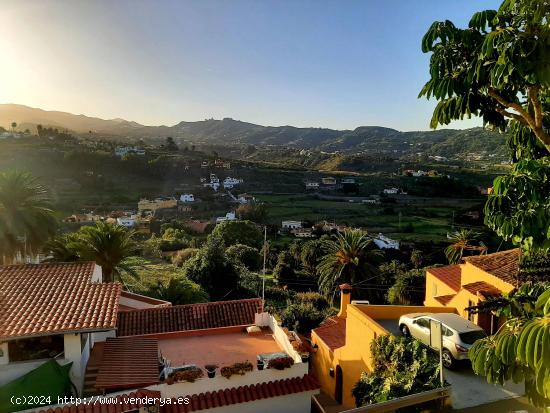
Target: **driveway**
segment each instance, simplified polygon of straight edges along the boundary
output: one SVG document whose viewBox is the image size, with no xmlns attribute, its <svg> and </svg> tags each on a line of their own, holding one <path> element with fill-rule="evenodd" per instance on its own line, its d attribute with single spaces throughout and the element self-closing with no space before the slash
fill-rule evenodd
<svg viewBox="0 0 550 413">
<path fill-rule="evenodd" d="M 520 384 L 508 383 L 504 386 L 488 384 L 485 377 L 475 375 L 471 369 L 470 363 L 464 363 L 456 368 L 458 369 L 452 371 L 447 369 L 444 370 L 444 378 L 452 385 L 451 398 L 453 409 L 458 410 L 490 403 L 502 400 L 514 398 L 524 395 L 524 384 Z"/>
</svg>

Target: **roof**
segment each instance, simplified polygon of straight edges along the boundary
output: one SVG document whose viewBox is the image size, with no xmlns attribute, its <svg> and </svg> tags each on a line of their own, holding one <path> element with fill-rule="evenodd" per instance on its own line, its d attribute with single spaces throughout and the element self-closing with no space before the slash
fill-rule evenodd
<svg viewBox="0 0 550 413">
<path fill-rule="evenodd" d="M 439 267 L 431 268 L 427 270 L 428 272 L 441 281 L 457 292 L 461 289 L 461 270 L 460 265 L 449 265 L 451 266 Z"/>
<path fill-rule="evenodd" d="M 133 303 L 122 299 L 126 299 L 140 302 L 147 306 L 147 308 L 152 307 L 166 307 L 171 306 L 171 303 L 168 301 L 158 299 L 146 296 L 128 291 L 121 291 L 121 303 L 119 305 L 119 311 L 122 310 L 124 311 L 138 308 L 132 306 Z M 123 301 L 126 305 L 121 305 Z"/>
<path fill-rule="evenodd" d="M 123 389 L 143 387 L 159 383 L 159 354 L 158 341 L 152 338 L 136 337 L 128 337 L 124 338 L 107 338 L 103 348 L 103 357 L 100 363 L 96 380 L 95 387 L 102 390 L 109 389 Z"/>
<path fill-rule="evenodd" d="M 479 294 L 486 297 L 490 297 L 499 296 L 503 293 L 497 288 L 483 281 L 479 281 L 461 286 L 465 289 L 474 295 L 478 295 Z"/>
<path fill-rule="evenodd" d="M 80 263 L 60 263 L 13 265 L 0 267 L 0 339 L 4 339 L 80 331 L 93 331 L 114 329 L 116 326 L 117 312 L 121 287 L 118 283 L 92 283 L 92 276 L 96 267 L 94 262 L 82 262 Z"/>
<path fill-rule="evenodd" d="M 425 315 L 433 319 L 441 322 L 447 326 L 459 332 L 463 332 L 471 330 L 480 330 L 481 328 L 474 323 L 456 314 L 452 313 L 429 313 Z"/>
<path fill-rule="evenodd" d="M 456 295 L 457 294 L 450 294 L 452 295 L 447 295 L 437 296 L 433 298 L 439 302 L 439 303 L 443 305 L 447 305 Z"/>
<path fill-rule="evenodd" d="M 120 312 L 118 322 L 118 336 L 125 336 L 140 335 L 215 328 L 254 324 L 256 313 L 261 305 L 261 299 L 251 299 L 215 302 L 136 310 Z"/>
<path fill-rule="evenodd" d="M 212 392 L 201 393 L 188 396 L 190 400 L 190 404 L 166 404 L 161 408 L 161 412 L 166 413 L 184 413 L 209 409 L 227 406 L 259 400 L 299 393 L 318 390 L 319 386 L 315 379 L 311 376 L 306 374 L 302 377 L 298 377 L 237 387 L 238 388 L 229 388 Z"/>
<path fill-rule="evenodd" d="M 342 317 L 334 316 L 336 317 L 331 317 L 324 321 L 321 326 L 313 330 L 322 341 L 333 351 L 338 348 L 345 346 L 346 328 L 346 319 Z"/>
<path fill-rule="evenodd" d="M 59 407 L 52 407 L 38 411 L 38 413 L 80 413 L 84 411 L 87 413 L 103 413 L 107 412 L 112 413 L 118 413 L 133 412 L 148 405 L 147 399 L 155 398 L 157 399 L 161 397 L 160 391 L 153 391 L 145 389 L 141 389 L 136 391 L 115 396 L 113 394 L 111 403 L 106 404 L 99 401 L 101 400 L 93 401 L 83 408 L 82 404 L 78 405 L 66 405 Z"/>
<path fill-rule="evenodd" d="M 521 253 L 520 249 L 513 249 L 485 255 L 466 257 L 465 256 L 464 261 L 471 264 L 492 275 L 514 286 L 516 286 L 519 269 L 519 265 Z"/>
</svg>

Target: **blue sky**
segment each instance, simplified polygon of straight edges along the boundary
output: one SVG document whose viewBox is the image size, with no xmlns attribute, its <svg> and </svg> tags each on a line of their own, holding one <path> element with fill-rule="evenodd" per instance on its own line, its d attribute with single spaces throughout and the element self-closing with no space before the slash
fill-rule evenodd
<svg viewBox="0 0 550 413">
<path fill-rule="evenodd" d="M 0 80 L 0 101 L 109 118 L 120 117 L 146 124 L 174 124 L 181 120 L 228 117 L 268 125 L 312 126 L 349 129 L 362 125 L 379 125 L 404 130 L 427 130 L 434 103 L 417 99 L 418 92 L 428 77 L 428 57 L 420 52 L 421 37 L 434 20 L 449 19 L 464 27 L 474 11 L 499 7 L 500 0 L 364 0 L 306 1 L 228 0 L 166 1 L 0 0 L 4 21 L 0 29 L 0 64 L 3 74 Z M 477 120 L 452 125 L 461 128 L 476 125 Z"/>
</svg>

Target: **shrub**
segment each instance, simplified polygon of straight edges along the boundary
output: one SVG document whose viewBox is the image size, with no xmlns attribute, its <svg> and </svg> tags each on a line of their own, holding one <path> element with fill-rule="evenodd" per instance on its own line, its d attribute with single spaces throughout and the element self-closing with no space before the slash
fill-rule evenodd
<svg viewBox="0 0 550 413">
<path fill-rule="evenodd" d="M 302 292 L 296 294 L 296 301 L 303 303 L 310 303 L 317 309 L 321 311 L 327 309 L 330 305 L 328 301 L 324 296 L 319 293 L 315 292 Z"/>
<path fill-rule="evenodd" d="M 236 363 L 232 365 L 223 367 L 220 370 L 220 374 L 224 377 L 228 379 L 233 375 L 243 375 L 253 370 L 253 366 L 251 362 L 247 361 L 246 362 Z"/>
<path fill-rule="evenodd" d="M 326 318 L 326 313 L 315 308 L 313 304 L 309 302 L 298 303 L 292 304 L 285 308 L 280 314 L 282 325 L 287 328 L 298 332 L 302 334 L 308 334 L 313 329 L 319 326 L 322 321 Z"/>
<path fill-rule="evenodd" d="M 191 367 L 183 370 L 179 370 L 172 373 L 169 377 L 175 382 L 179 382 L 183 381 L 192 382 L 204 376 L 202 369 L 195 367 Z"/>
<path fill-rule="evenodd" d="M 268 368 L 273 369 L 280 370 L 284 370 L 285 368 L 289 368 L 294 364 L 294 360 L 292 358 L 288 357 L 275 357 L 277 358 L 270 359 L 268 363 Z"/>
<path fill-rule="evenodd" d="M 199 249 L 197 248 L 185 248 L 185 249 L 178 251 L 172 258 L 172 263 L 177 266 L 180 267 L 188 260 L 194 257 L 198 253 Z"/>
<path fill-rule="evenodd" d="M 354 387 L 352 391 L 357 407 L 382 402 L 433 389 L 440 387 L 439 366 L 437 355 L 417 340 L 389 335 L 383 335 L 371 341 L 371 351 L 373 363 L 373 370 L 371 374 L 363 372 L 359 380 Z M 412 409 L 421 408 L 417 406 Z"/>
<path fill-rule="evenodd" d="M 226 251 L 227 257 L 235 263 L 241 265 L 243 265 L 250 270 L 258 270 L 261 265 L 261 257 L 260 253 L 257 248 L 254 248 L 247 245 L 241 244 L 236 244 L 230 246 Z"/>
</svg>

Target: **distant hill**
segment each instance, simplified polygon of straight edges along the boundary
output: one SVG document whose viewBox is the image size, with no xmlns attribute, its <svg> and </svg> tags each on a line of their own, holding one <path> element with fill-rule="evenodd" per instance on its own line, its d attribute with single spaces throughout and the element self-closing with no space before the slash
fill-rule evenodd
<svg viewBox="0 0 550 413">
<path fill-rule="evenodd" d="M 479 128 L 463 130 L 454 130 L 446 129 L 434 131 L 402 132 L 394 129 L 375 126 L 362 126 L 352 130 L 338 130 L 319 128 L 301 128 L 290 126 L 271 127 L 244 122 L 228 118 L 220 120 L 210 119 L 202 121 L 188 122 L 184 121 L 172 126 L 148 126 L 118 118 L 108 120 L 56 111 L 48 111 L 15 104 L 0 104 L 0 126 L 8 127 L 14 121 L 26 128 L 38 124 L 66 129 L 78 134 L 86 134 L 91 131 L 95 134 L 137 138 L 164 138 L 168 136 L 198 143 L 267 146 L 284 146 L 302 149 L 318 149 L 329 152 L 379 152 L 405 154 L 424 153 L 450 157 L 473 152 L 495 153 L 499 156 L 506 156 L 505 139 L 500 134 Z"/>
</svg>

